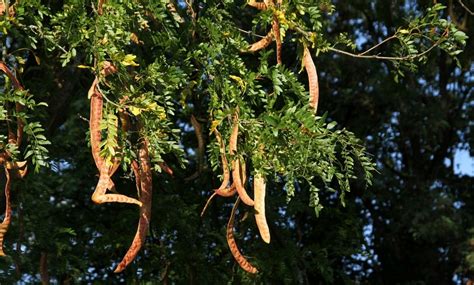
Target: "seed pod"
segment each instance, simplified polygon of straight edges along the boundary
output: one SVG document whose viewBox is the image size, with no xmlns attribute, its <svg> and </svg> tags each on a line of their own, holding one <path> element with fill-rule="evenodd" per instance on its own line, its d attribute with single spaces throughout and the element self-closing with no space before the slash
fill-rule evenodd
<svg viewBox="0 0 474 285">
<path fill-rule="evenodd" d="M 276 54 L 277 64 L 282 64 L 281 54 L 282 52 L 282 44 L 280 32 L 280 27 L 278 19 L 276 15 L 273 16 L 273 21 L 272 26 L 273 32 L 275 36 L 276 48 Z"/>
<path fill-rule="evenodd" d="M 317 112 L 319 96 L 319 87 L 317 71 L 313 60 L 310 53 L 309 49 L 305 46 L 304 48 L 303 61 L 304 66 L 308 75 L 309 87 L 309 92 L 310 96 L 309 101 L 309 105 L 314 109 L 314 113 L 316 113 Z"/>
<path fill-rule="evenodd" d="M 239 203 L 239 199 L 238 197 L 233 207 L 227 226 L 226 235 L 228 244 L 231 252 L 237 262 L 240 266 L 241 268 L 250 273 L 254 274 L 258 272 L 258 271 L 254 266 L 250 264 L 247 260 L 241 253 L 237 245 L 233 235 L 235 214 L 237 208 Z"/>
<path fill-rule="evenodd" d="M 103 103 L 103 99 L 101 94 L 97 90 L 98 78 L 96 77 L 91 86 L 88 93 L 90 98 L 90 117 L 89 121 L 90 135 L 91 150 L 96 166 L 100 171 L 104 162 L 103 158 L 100 155 L 100 147 L 101 137 L 100 122 L 102 118 Z"/>
<path fill-rule="evenodd" d="M 260 40 L 252 44 L 248 47 L 247 52 L 255 52 L 265 48 L 269 46 L 273 40 L 273 32 L 271 31 L 269 32 L 268 32 L 266 36 Z"/>
<path fill-rule="evenodd" d="M 3 250 L 3 247 L 4 237 L 7 231 L 11 221 L 11 206 L 10 197 L 11 183 L 9 170 L 5 167 L 6 184 L 5 185 L 5 210 L 4 219 L 2 223 L 0 225 L 0 256 L 5 256 L 5 254 Z"/>
<path fill-rule="evenodd" d="M 250 206 L 254 206 L 254 202 L 248 195 L 243 185 L 241 177 L 240 165 L 240 160 L 238 157 L 234 157 L 232 164 L 232 176 L 234 184 L 240 197 L 244 203 Z M 239 119 L 238 110 L 237 108 L 234 118 L 233 127 L 230 139 L 230 151 L 232 155 L 237 156 L 237 144 L 239 128 Z"/>
<path fill-rule="evenodd" d="M 259 10 L 266 10 L 267 8 L 267 4 L 266 6 L 265 2 L 258 2 L 254 0 L 249 0 L 247 4 L 250 6 L 255 8 Z"/>
<path fill-rule="evenodd" d="M 270 244 L 270 233 L 265 214 L 265 203 L 266 185 L 265 178 L 258 172 L 254 177 L 254 189 L 255 207 L 254 205 L 256 223 L 263 241 Z"/>
<path fill-rule="evenodd" d="M 103 7 L 102 7 L 105 1 L 106 3 L 106 0 L 98 0 L 98 4 L 97 13 L 100 15 L 104 14 L 103 13 Z"/>
<path fill-rule="evenodd" d="M 200 216 L 202 217 L 210 204 L 213 198 L 217 195 L 223 197 L 231 197 L 235 195 L 237 191 L 233 183 L 231 186 L 223 189 L 217 189 L 208 199 L 206 203 L 201 212 Z"/>
<path fill-rule="evenodd" d="M 140 195 L 140 202 L 143 204 L 140 208 L 140 217 L 137 230 L 129 249 L 114 271 L 116 273 L 122 272 L 135 258 L 145 242 L 151 218 L 152 187 L 152 176 L 151 165 L 148 150 L 148 141 L 145 139 L 141 145 L 139 152 L 140 167 L 139 171 L 140 187 L 141 188 Z"/>
</svg>

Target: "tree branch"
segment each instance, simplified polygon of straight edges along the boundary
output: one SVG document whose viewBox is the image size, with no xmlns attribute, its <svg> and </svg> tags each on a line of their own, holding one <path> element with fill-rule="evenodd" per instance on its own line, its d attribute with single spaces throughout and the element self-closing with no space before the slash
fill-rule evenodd
<svg viewBox="0 0 474 285">
<path fill-rule="evenodd" d="M 458 0 L 458 2 L 466 11 L 467 12 L 471 15 L 474 16 L 474 12 L 467 7 L 461 0 Z"/>
</svg>

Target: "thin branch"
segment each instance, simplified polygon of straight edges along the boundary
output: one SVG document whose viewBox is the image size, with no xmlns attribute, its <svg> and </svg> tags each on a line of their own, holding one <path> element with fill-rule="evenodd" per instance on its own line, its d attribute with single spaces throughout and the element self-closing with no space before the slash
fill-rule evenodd
<svg viewBox="0 0 474 285">
<path fill-rule="evenodd" d="M 458 0 L 458 2 L 470 15 L 474 16 L 474 12 L 467 7 L 461 0 Z"/>
<path fill-rule="evenodd" d="M 261 38 L 265 38 L 267 36 L 263 36 L 255 33 L 251 31 L 244 30 L 240 28 L 237 27 L 236 29 L 239 31 L 247 34 L 250 35 Z"/>
<path fill-rule="evenodd" d="M 368 59 L 387 60 L 394 60 L 399 61 L 410 60 L 424 56 L 440 44 L 444 38 L 442 37 L 429 48 L 421 53 L 403 56 L 390 56 L 368 55 L 364 55 L 365 52 L 361 54 L 356 54 L 341 50 L 332 47 L 328 47 L 327 49 L 334 52 L 346 55 L 351 57 L 358 58 Z"/>
<path fill-rule="evenodd" d="M 397 38 L 396 35 L 393 35 L 385 39 L 379 43 L 370 48 L 363 52 L 358 55 L 362 56 L 366 54 L 380 46 L 389 41 L 395 38 Z"/>
</svg>

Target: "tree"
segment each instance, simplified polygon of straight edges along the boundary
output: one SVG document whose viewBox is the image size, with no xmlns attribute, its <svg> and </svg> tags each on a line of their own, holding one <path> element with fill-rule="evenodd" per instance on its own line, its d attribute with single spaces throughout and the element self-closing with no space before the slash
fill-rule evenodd
<svg viewBox="0 0 474 285">
<path fill-rule="evenodd" d="M 411 12 L 399 2 L 391 11 L 379 4 L 367 9 L 365 0 L 346 5 L 324 1 L 176 1 L 70 1 L 6 1 L 3 6 L 2 37 L 3 61 L 14 76 L 5 77 L 2 118 L 3 152 L 12 166 L 5 168 L 5 176 L 23 171 L 23 159 L 29 159 L 29 172 L 24 179 L 12 179 L 13 220 L 4 239 L 7 257 L 1 259 L 2 283 L 16 280 L 66 283 L 72 281 L 145 281 L 207 283 L 228 282 L 349 283 L 354 280 L 382 283 L 449 280 L 455 271 L 469 269 L 469 251 L 460 246 L 469 239 L 469 232 L 461 230 L 463 216 L 471 217 L 468 208 L 458 211 L 441 207 L 458 198 L 468 204 L 469 198 L 459 185 L 470 178 L 457 176 L 443 162 L 461 139 L 453 135 L 468 128 L 466 117 L 470 92 L 456 97 L 447 87 L 455 72 L 470 72 L 472 54 L 460 54 L 467 38 L 461 27 L 444 19 L 445 8 L 440 4 L 419 6 Z M 214 198 L 203 217 L 198 215 L 214 188 L 225 197 L 236 191 L 243 203 L 235 220 L 234 199 Z M 452 242 L 447 259 L 422 268 L 408 262 L 404 268 L 391 261 L 422 260 L 429 252 L 437 261 Z M 416 91 L 433 85 L 437 77 L 432 67 L 439 62 L 439 96 L 420 96 Z M 25 142 L 12 141 L 8 134 L 24 125 Z M 359 138 L 364 138 L 380 173 L 373 178 L 375 167 Z M 372 225 L 374 235 L 368 242 L 361 229 Z M 9 81 L 18 78 L 27 91 L 10 87 Z M 268 230 L 261 212 L 255 226 L 253 215 L 266 208 Z M 235 244 L 227 245 L 226 241 L 235 240 L 244 255 L 237 256 Z M 459 13 L 449 1 L 450 18 Z M 244 269 L 260 273 L 248 274 L 235 263 L 232 253 Z M 363 253 L 372 251 L 369 261 L 364 263 Z M 472 81 L 467 74 L 462 84 L 467 87 Z M 361 29 L 360 23 L 381 23 Z M 259 232 L 266 242 L 271 237 L 270 245 L 260 242 Z M 426 218 L 434 217 L 433 224 L 426 226 Z M 365 16 L 367 21 L 348 21 Z M 121 261 L 133 238 L 135 242 Z M 267 190 L 266 199 L 256 199 Z M 355 116 L 351 110 L 366 111 Z M 357 38 L 362 30 L 370 33 Z M 448 236 L 461 232 L 454 240 Z M 363 190 L 374 181 L 370 191 Z M 386 238 L 400 236 L 394 242 Z M 430 108 L 420 110 L 420 103 Z M 427 245 L 418 251 L 420 242 Z M 320 76 L 318 80 L 313 58 Z"/>
</svg>

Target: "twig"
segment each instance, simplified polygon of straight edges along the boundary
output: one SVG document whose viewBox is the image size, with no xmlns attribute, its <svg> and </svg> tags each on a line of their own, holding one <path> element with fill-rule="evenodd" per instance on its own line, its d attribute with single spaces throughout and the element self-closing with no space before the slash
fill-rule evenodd
<svg viewBox="0 0 474 285">
<path fill-rule="evenodd" d="M 379 43 L 370 48 L 363 52 L 358 55 L 364 55 L 375 49 L 380 46 L 389 41 L 397 37 L 395 36 L 397 35 L 393 35 L 385 39 Z"/>
<path fill-rule="evenodd" d="M 239 31 L 247 34 L 250 35 L 261 38 L 265 38 L 267 36 L 263 36 L 255 33 L 251 31 L 247 31 L 237 27 L 236 29 Z"/>
<path fill-rule="evenodd" d="M 461 0 L 458 0 L 458 2 L 469 14 L 474 16 L 474 12 L 467 7 Z"/>
<path fill-rule="evenodd" d="M 360 54 L 356 54 L 341 50 L 337 49 L 338 48 L 328 47 L 327 49 L 334 52 L 346 55 L 351 57 L 358 58 L 368 59 L 389 60 L 395 60 L 397 61 L 410 60 L 421 57 L 428 53 L 440 44 L 444 38 L 441 38 L 429 48 L 421 53 L 403 56 L 390 56 L 368 55 L 363 54 L 365 53 Z"/>
</svg>

